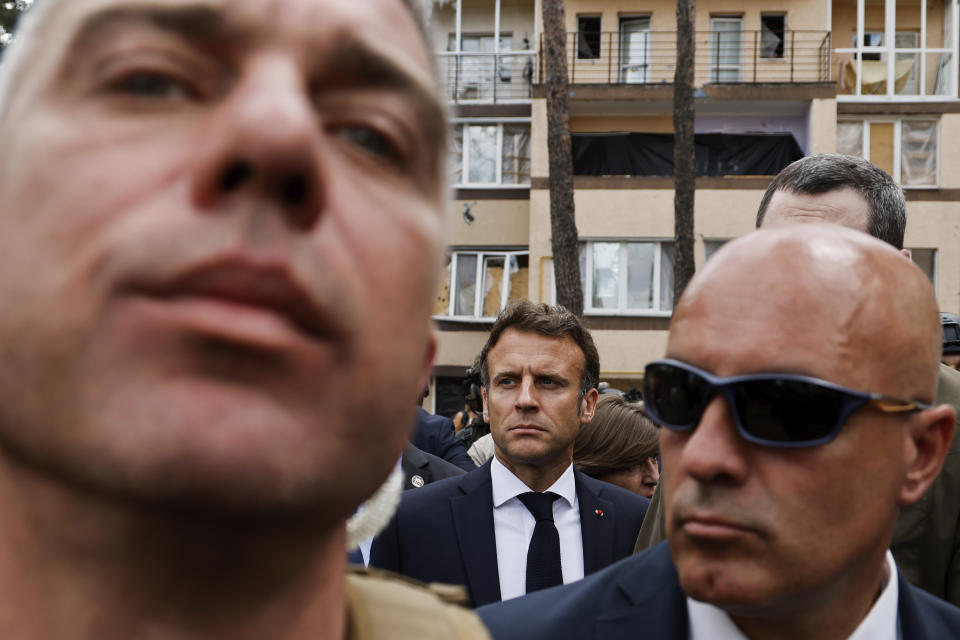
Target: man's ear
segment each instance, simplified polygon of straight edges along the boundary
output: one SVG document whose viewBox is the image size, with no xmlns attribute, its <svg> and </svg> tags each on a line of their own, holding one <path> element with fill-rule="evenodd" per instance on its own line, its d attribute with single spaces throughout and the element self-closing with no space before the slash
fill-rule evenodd
<svg viewBox="0 0 960 640">
<path fill-rule="evenodd" d="M 596 388 L 592 388 L 586 393 L 581 401 L 581 405 L 580 420 L 581 424 L 587 424 L 592 420 L 599 397 L 599 393 Z"/>
<path fill-rule="evenodd" d="M 488 424 L 490 423 L 489 411 L 488 406 L 488 400 L 486 387 L 482 385 L 480 387 L 482 403 L 482 416 L 484 421 Z"/>
<path fill-rule="evenodd" d="M 953 407 L 944 404 L 922 412 L 910 423 L 908 436 L 912 442 L 915 455 L 908 469 L 900 495 L 899 503 L 902 507 L 915 503 L 933 483 L 940 471 L 951 443 L 954 432 L 956 415 Z"/>
<path fill-rule="evenodd" d="M 420 372 L 418 389 L 424 389 L 428 387 L 433 365 L 437 350 L 437 343 L 436 336 L 432 327 L 429 331 L 429 337 L 427 347 L 425 351 L 423 364 Z"/>
</svg>

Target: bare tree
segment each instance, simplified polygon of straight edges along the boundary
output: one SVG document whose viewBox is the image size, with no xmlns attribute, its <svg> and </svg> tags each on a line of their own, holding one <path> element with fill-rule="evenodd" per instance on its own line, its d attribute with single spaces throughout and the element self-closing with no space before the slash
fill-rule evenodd
<svg viewBox="0 0 960 640">
<path fill-rule="evenodd" d="M 570 130 L 569 95 L 566 54 L 565 14 L 563 0 L 543 0 L 543 14 L 544 82 L 546 93 L 551 236 L 557 297 L 557 302 L 580 317 L 583 313 L 583 298 L 579 267 L 579 244 L 574 212 L 573 173 Z"/>
<path fill-rule="evenodd" d="M 694 35 L 695 0 L 677 0 L 677 27 L 676 66 L 674 80 L 674 109 L 673 114 L 675 137 L 674 162 L 675 166 L 675 226 L 674 301 L 677 301 L 694 274 L 693 242 L 694 238 L 695 152 L 694 137 L 694 104 L 693 95 L 695 46 Z"/>
</svg>

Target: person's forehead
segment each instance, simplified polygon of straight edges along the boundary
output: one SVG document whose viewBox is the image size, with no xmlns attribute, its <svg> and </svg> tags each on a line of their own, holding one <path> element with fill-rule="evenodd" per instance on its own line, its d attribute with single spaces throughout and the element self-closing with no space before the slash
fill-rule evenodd
<svg viewBox="0 0 960 640">
<path fill-rule="evenodd" d="M 586 359 L 576 342 L 568 334 L 561 337 L 548 336 L 534 331 L 523 331 L 508 327 L 501 335 L 498 341 L 489 351 L 488 360 L 491 373 L 503 369 L 516 369 L 528 367 L 535 372 L 544 372 L 548 370 L 558 372 L 582 367 Z"/>
<path fill-rule="evenodd" d="M 218 31 L 232 38 L 232 45 L 250 47 L 280 43 L 309 50 L 313 58 L 322 61 L 326 49 L 345 37 L 391 57 L 426 84 L 431 84 L 432 60 L 414 17 L 402 0 L 366 0 L 359 2 L 348 0 L 91 0 L 82 2 L 61 2 L 54 14 L 47 18 L 50 36 L 68 43 L 86 32 L 123 21 L 132 22 L 139 17 L 145 20 L 190 23 L 198 30 Z"/>
<path fill-rule="evenodd" d="M 830 293 L 820 297 L 815 278 L 788 264 L 770 265 L 769 273 L 751 278 L 746 274 L 734 274 L 726 278 L 718 278 L 702 291 L 694 302 L 681 308 L 672 322 L 668 343 L 668 356 L 686 361 L 719 375 L 734 375 L 764 372 L 779 372 L 809 375 L 852 387 L 859 382 L 848 377 L 864 356 L 865 346 L 857 329 L 857 303 L 855 295 L 835 297 Z"/>
<path fill-rule="evenodd" d="M 786 224 L 809 222 L 830 222 L 860 231 L 867 232 L 869 221 L 869 205 L 865 198 L 852 188 L 845 187 L 817 194 L 807 194 L 784 190 L 776 191 L 771 198 L 761 226 L 765 228 L 772 228 Z"/>
</svg>

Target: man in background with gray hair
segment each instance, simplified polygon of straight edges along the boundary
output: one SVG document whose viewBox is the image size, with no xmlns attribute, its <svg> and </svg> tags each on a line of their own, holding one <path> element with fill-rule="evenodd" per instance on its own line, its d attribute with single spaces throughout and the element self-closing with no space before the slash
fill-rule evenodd
<svg viewBox="0 0 960 640">
<path fill-rule="evenodd" d="M 290 640 L 485 636 L 476 619 L 423 591 L 380 579 L 345 577 L 346 520 L 390 473 L 409 435 L 414 398 L 429 375 L 435 345 L 428 322 L 439 271 L 445 203 L 445 112 L 421 26 L 408 3 L 398 0 L 70 0 L 40 0 L 26 17 L 1 71 L 0 129 L 5 145 L 0 172 L 0 293 L 5 301 L 0 323 L 0 564 L 0 637 L 24 640 L 215 638 Z"/>
</svg>

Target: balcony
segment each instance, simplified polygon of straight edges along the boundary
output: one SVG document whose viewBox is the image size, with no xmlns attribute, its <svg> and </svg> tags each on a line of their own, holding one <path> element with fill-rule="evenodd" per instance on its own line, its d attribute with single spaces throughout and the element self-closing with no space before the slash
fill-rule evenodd
<svg viewBox="0 0 960 640">
<path fill-rule="evenodd" d="M 530 50 L 496 52 L 495 53 L 475 52 L 441 52 L 436 54 L 440 76 L 444 81 L 447 98 L 454 103 L 502 103 L 530 101 L 532 82 L 536 75 L 536 53 Z"/>
<path fill-rule="evenodd" d="M 758 31 L 722 31 L 697 32 L 695 39 L 695 87 L 710 84 L 821 83 L 831 81 L 831 59 L 830 34 L 826 31 L 785 31 L 782 38 L 771 39 Z M 618 32 L 572 32 L 567 34 L 567 64 L 570 84 L 668 84 L 673 82 L 676 57 L 676 32 L 634 30 Z M 536 80 L 543 83 L 543 67 L 541 63 Z"/>
</svg>

